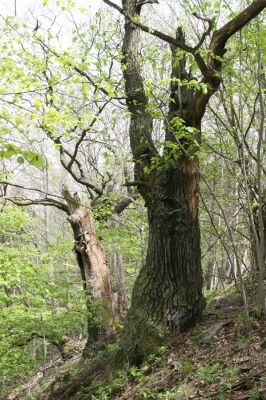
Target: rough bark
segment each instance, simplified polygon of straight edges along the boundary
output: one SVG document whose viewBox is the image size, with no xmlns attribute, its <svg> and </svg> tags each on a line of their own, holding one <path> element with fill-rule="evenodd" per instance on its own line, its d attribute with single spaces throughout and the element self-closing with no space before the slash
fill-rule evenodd
<svg viewBox="0 0 266 400">
<path fill-rule="evenodd" d="M 191 149 L 191 144 L 197 140 L 200 146 L 201 122 L 210 99 L 221 83 L 222 58 L 226 51 L 225 46 L 228 39 L 266 7 L 266 0 L 256 0 L 241 13 L 218 30 L 214 32 L 209 46 L 210 54 L 208 62 L 201 56 L 199 50 L 211 28 L 211 21 L 208 29 L 194 48 L 187 45 L 180 29 L 176 39 L 146 26 L 139 21 L 141 6 L 136 0 L 122 0 L 122 9 L 109 0 L 103 0 L 125 16 L 125 32 L 123 46 L 125 68 L 123 68 L 128 109 L 131 114 L 129 133 L 132 152 L 135 162 L 135 180 L 138 184 L 138 189 L 145 201 L 148 210 L 149 236 L 147 257 L 134 286 L 131 306 L 126 319 L 121 341 L 121 346 L 131 363 L 139 363 L 171 334 L 182 331 L 192 326 L 202 314 L 205 304 L 202 292 L 203 283 L 200 256 L 200 235 L 198 217 L 198 201 L 199 169 L 196 155 L 197 145 Z M 153 119 L 147 110 L 148 99 L 145 93 L 144 85 L 138 60 L 140 37 L 140 29 L 170 43 L 174 57 L 176 49 L 179 48 L 193 55 L 202 75 L 201 83 L 209 85 L 207 93 L 201 90 L 194 92 L 185 87 L 179 88 L 173 79 L 171 86 L 171 96 L 169 104 L 169 113 L 165 126 L 165 139 L 179 147 L 179 158 L 173 157 L 170 164 L 165 163 L 164 155 L 168 152 L 166 144 L 163 157 L 159 156 L 152 140 Z M 172 64 L 172 78 L 191 79 L 190 75 L 185 71 L 185 57 L 178 65 Z M 195 128 L 190 135 L 178 137 L 179 131 L 172 123 L 175 116 L 183 119 L 186 127 Z M 154 157 L 159 161 L 159 169 L 152 168 Z"/>
<path fill-rule="evenodd" d="M 85 207 L 80 204 L 80 198 L 76 195 L 72 196 L 68 190 L 64 188 L 63 194 L 68 204 L 69 211 L 69 215 L 68 219 L 71 225 L 73 231 L 75 243 L 73 250 L 75 253 L 80 270 L 85 291 L 87 295 L 88 309 L 92 311 L 94 320 L 92 324 L 88 323 L 89 342 L 98 340 L 102 333 L 111 328 L 114 321 L 114 310 L 111 281 L 109 270 L 107 265 L 104 250 L 96 235 L 95 227 L 93 221 L 89 208 Z"/>
<path fill-rule="evenodd" d="M 149 229 L 149 237 L 146 261 L 139 274 L 134 286 L 132 297 L 132 303 L 126 319 L 121 344 L 133 363 L 139 363 L 171 333 L 177 333 L 185 330 L 194 325 L 204 309 L 205 302 L 202 293 L 202 276 L 200 256 L 200 236 L 197 207 L 197 201 L 195 195 L 198 189 L 198 173 L 193 164 L 186 159 L 177 168 L 158 173 L 153 193 L 153 199 L 147 202 Z"/>
<path fill-rule="evenodd" d="M 182 148 L 186 143 L 181 144 L 181 155 L 178 161 L 171 167 L 160 160 L 162 166 L 155 170 L 147 171 L 153 157 L 160 158 L 151 138 L 152 126 L 152 117 L 145 111 L 148 100 L 145 94 L 144 87 L 137 58 L 140 35 L 139 29 L 127 21 L 125 27 L 124 51 L 127 68 L 124 73 L 126 86 L 128 108 L 132 114 L 130 128 L 130 136 L 132 152 L 136 161 L 135 168 L 135 180 L 142 183 L 138 188 L 144 198 L 148 210 L 149 236 L 147 256 L 145 264 L 142 268 L 134 286 L 131 307 L 127 316 L 121 342 L 122 347 L 128 355 L 131 362 L 138 363 L 146 356 L 171 333 L 183 331 L 193 325 L 201 315 L 205 304 L 202 294 L 202 275 L 200 257 L 200 235 L 198 217 L 198 190 L 199 176 L 196 158 L 192 160 L 186 155 L 186 151 Z M 193 92 L 185 89 L 178 93 L 176 85 L 172 84 L 168 119 L 166 123 L 166 140 L 178 143 L 171 125 L 172 118 L 179 117 L 189 123 L 191 102 L 193 101 Z M 173 65 L 172 78 L 186 79 L 189 77 L 185 69 L 185 59 L 176 66 Z M 134 9 L 134 2 L 123 2 L 127 12 L 133 15 L 138 12 L 138 8 Z M 184 41 L 183 33 L 179 31 L 179 41 Z M 173 56 L 177 47 L 172 46 Z"/>
</svg>

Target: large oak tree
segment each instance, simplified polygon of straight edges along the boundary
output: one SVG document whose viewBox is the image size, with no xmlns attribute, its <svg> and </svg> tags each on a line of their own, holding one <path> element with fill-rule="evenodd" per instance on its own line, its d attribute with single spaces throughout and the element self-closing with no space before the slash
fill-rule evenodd
<svg viewBox="0 0 266 400">
<path fill-rule="evenodd" d="M 188 329 L 200 318 L 205 306 L 205 302 L 202 292 L 202 278 L 198 208 L 199 182 L 199 165 L 197 153 L 200 146 L 202 121 L 211 96 L 217 91 L 222 80 L 222 69 L 227 41 L 261 12 L 266 6 L 266 0 L 255 0 L 245 9 L 220 28 L 213 32 L 211 19 L 196 14 L 195 17 L 207 23 L 207 28 L 196 45 L 192 47 L 186 43 L 182 29 L 178 29 L 175 38 L 145 25 L 139 20 L 143 4 L 158 2 L 152 1 L 122 0 L 122 7 L 108 0 L 103 1 L 117 10 L 125 17 L 125 32 L 123 42 L 123 69 L 128 109 L 131 115 L 129 133 L 132 152 L 135 164 L 135 183 L 144 199 L 147 207 L 149 226 L 149 237 L 146 261 L 139 274 L 134 286 L 131 307 L 126 318 L 121 344 L 131 362 L 138 363 L 170 334 Z M 154 118 L 149 111 L 149 99 L 146 92 L 139 59 L 139 52 L 141 41 L 141 31 L 148 32 L 170 45 L 172 53 L 171 90 L 169 101 L 169 112 L 165 120 L 165 143 L 163 153 L 159 153 L 152 138 Z M 199 78 L 195 81 L 186 67 L 186 58 L 190 55 L 197 65 Z M 203 49 L 203 45 L 210 34 L 208 51 Z M 183 50 L 183 57 L 176 57 L 178 48 Z"/>
</svg>

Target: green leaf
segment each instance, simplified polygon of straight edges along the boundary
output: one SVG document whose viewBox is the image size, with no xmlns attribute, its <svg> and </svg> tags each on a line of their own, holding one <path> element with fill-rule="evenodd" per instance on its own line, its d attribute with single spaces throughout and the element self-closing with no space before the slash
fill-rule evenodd
<svg viewBox="0 0 266 400">
<path fill-rule="evenodd" d="M 19 157 L 18 155 L 17 162 L 19 164 L 23 164 L 25 160 L 24 161 L 24 157 L 20 155 Z"/>
<path fill-rule="evenodd" d="M 29 161 L 31 165 L 36 166 L 34 167 L 39 168 L 43 166 L 44 166 L 45 162 L 45 161 L 44 157 L 38 154 L 37 154 Z"/>
</svg>

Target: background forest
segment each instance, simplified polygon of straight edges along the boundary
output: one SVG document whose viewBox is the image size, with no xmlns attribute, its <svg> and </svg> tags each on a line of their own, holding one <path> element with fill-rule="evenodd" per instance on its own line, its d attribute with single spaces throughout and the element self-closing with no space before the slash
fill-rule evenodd
<svg viewBox="0 0 266 400">
<path fill-rule="evenodd" d="M 136 171 L 144 158 L 136 162 L 133 140 L 129 134 L 138 100 L 129 101 L 125 51 L 124 15 L 105 1 L 43 0 L 39 1 L 3 1 L 0 13 L 0 197 L 0 380 L 3 395 L 26 381 L 28 376 L 38 372 L 42 364 L 52 362 L 58 355 L 65 361 L 77 350 L 100 338 L 111 324 L 117 339 L 131 301 L 134 283 L 146 259 L 149 233 L 150 209 L 142 180 L 136 178 Z M 200 168 L 199 216 L 204 295 L 209 303 L 215 298 L 237 294 L 241 301 L 236 314 L 241 321 L 265 317 L 266 203 L 266 129 L 265 125 L 266 111 L 266 35 L 265 12 L 259 13 L 228 40 L 225 57 L 212 54 L 209 48 L 210 35 L 255 1 L 162 0 L 138 2 L 143 11 L 136 21 L 153 28 L 141 31 L 141 42 L 137 51 L 143 82 L 143 92 L 147 101 L 145 112 L 153 122 L 151 137 L 156 154 L 148 166 L 141 166 L 146 176 L 152 177 L 155 171 L 174 168 L 185 152 Z M 201 80 L 195 55 L 180 48 L 174 48 L 156 34 L 156 30 L 192 46 L 201 43 L 200 51 L 203 61 L 211 58 L 220 64 L 221 70 L 212 72 L 222 80 L 206 107 L 199 140 L 197 127 L 184 125 L 183 115 L 171 116 L 168 108 L 194 93 L 205 95 L 210 92 L 210 84 Z M 179 131 L 177 143 L 170 138 L 172 126 Z M 138 149 L 150 142 L 144 135 Z M 173 77 L 174 68 L 179 68 L 180 78 Z M 90 252 L 86 246 L 89 241 L 94 242 Z M 139 399 L 152 397 L 139 394 Z"/>
</svg>

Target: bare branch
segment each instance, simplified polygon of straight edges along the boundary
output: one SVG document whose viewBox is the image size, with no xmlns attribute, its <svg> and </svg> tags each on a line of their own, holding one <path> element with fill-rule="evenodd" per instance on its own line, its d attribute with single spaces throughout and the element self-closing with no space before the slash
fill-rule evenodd
<svg viewBox="0 0 266 400">
<path fill-rule="evenodd" d="M 120 7 L 111 1 L 109 0 L 103 0 L 106 4 L 112 7 L 117 10 L 128 20 L 137 27 L 138 27 L 143 31 L 148 33 L 162 40 L 183 50 L 188 53 L 193 55 L 198 66 L 202 74 L 208 76 L 210 72 L 204 60 L 201 56 L 197 51 L 205 39 L 209 33 L 209 29 L 211 30 L 211 26 L 205 33 L 201 39 L 203 41 L 195 47 L 188 46 L 188 45 L 178 39 L 150 27 L 141 23 L 135 18 L 126 12 Z"/>
<path fill-rule="evenodd" d="M 105 95 L 109 97 L 108 91 L 107 91 L 99 84 L 95 83 L 91 76 L 87 73 L 86 72 L 81 70 L 77 65 L 73 65 L 73 62 L 68 62 L 69 66 L 73 68 L 78 74 L 84 77 L 88 80 L 88 82 L 92 84 L 95 89 L 102 92 Z M 45 49 L 58 58 L 61 58 L 60 54 L 56 51 L 47 45 L 44 41 L 39 38 L 38 39 L 38 40 Z M 112 101 L 113 100 L 125 99 L 123 97 L 112 97 Z"/>
<path fill-rule="evenodd" d="M 69 168 L 68 164 L 69 164 L 67 160 L 65 155 L 67 155 L 71 160 L 72 155 L 65 149 L 64 148 L 62 144 L 61 139 L 57 137 L 55 138 L 53 135 L 46 126 L 40 124 L 40 128 L 43 129 L 46 134 L 55 144 L 59 145 L 59 147 L 60 161 L 63 167 L 68 171 L 75 181 L 86 187 L 91 189 L 96 193 L 101 196 L 103 192 L 101 188 L 89 181 L 83 174 L 83 172 L 81 172 L 82 177 L 80 177 L 72 170 L 73 162 Z M 74 162 L 79 163 L 75 159 Z"/>
<path fill-rule="evenodd" d="M 91 189 L 96 193 L 99 195 L 102 195 L 103 193 L 102 189 L 96 185 L 95 185 L 86 178 L 84 177 L 78 177 L 76 173 L 73 170 L 71 166 L 70 169 L 64 155 L 66 152 L 63 148 L 62 146 L 60 149 L 60 160 L 63 167 L 68 171 L 75 181 Z"/>
<path fill-rule="evenodd" d="M 135 193 L 130 197 L 125 197 L 119 200 L 115 206 L 114 209 L 114 213 L 116 214 L 120 214 L 135 200 L 140 196 L 139 193 Z"/>
<path fill-rule="evenodd" d="M 191 47 L 182 42 L 175 38 L 162 32 L 152 28 L 140 22 L 135 18 L 126 12 L 120 7 L 111 1 L 109 0 L 103 0 L 106 4 L 120 12 L 125 18 L 137 27 L 141 28 L 141 30 L 150 34 L 162 40 L 174 45 L 183 50 L 189 53 L 193 53 L 194 51 L 193 47 Z"/>
<path fill-rule="evenodd" d="M 37 192 L 43 194 L 47 195 L 45 196 L 51 196 L 60 199 L 64 199 L 64 197 L 62 196 L 56 195 L 39 189 L 26 187 L 21 185 L 12 183 L 10 182 L 4 181 L 0 181 L 0 184 L 20 188 L 24 190 Z"/>
<path fill-rule="evenodd" d="M 86 136 L 86 135 L 92 128 L 96 122 L 98 118 L 103 111 L 104 109 L 111 100 L 111 98 L 105 102 L 101 108 L 100 107 L 98 111 L 95 115 L 92 121 L 87 128 L 83 130 L 77 142 L 76 142 L 74 151 L 73 155 L 72 155 L 69 163 L 68 164 L 68 168 L 72 168 L 71 167 L 75 160 L 80 146 Z"/>
<path fill-rule="evenodd" d="M 4 196 L 3 199 L 12 202 L 12 203 L 20 206 L 41 205 L 48 206 L 52 206 L 57 208 L 69 214 L 69 210 L 67 204 L 63 203 L 51 198 L 35 199 L 30 199 L 18 197 L 12 197 Z"/>
<path fill-rule="evenodd" d="M 207 36 L 209 36 L 211 32 L 213 26 L 212 22 L 209 18 L 202 16 L 198 15 L 197 13 L 193 13 L 193 17 L 194 15 L 196 18 L 208 23 L 208 27 L 206 31 L 203 34 L 199 42 L 194 48 L 194 50 L 198 50 L 201 47 L 205 40 Z"/>
</svg>

